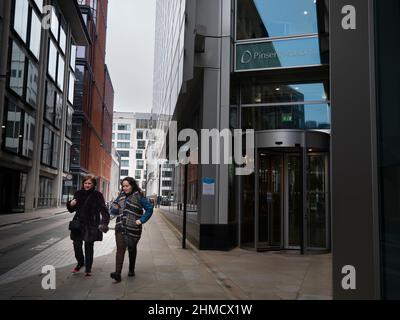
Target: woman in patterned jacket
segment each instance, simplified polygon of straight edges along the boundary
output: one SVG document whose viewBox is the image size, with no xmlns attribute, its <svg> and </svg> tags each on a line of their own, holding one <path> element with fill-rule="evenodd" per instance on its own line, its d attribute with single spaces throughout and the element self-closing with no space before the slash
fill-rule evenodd
<svg viewBox="0 0 400 320">
<path fill-rule="evenodd" d="M 129 271 L 128 276 L 131 277 L 135 276 L 135 265 L 137 253 L 137 245 L 142 233 L 142 225 L 148 221 L 153 212 L 153 207 L 147 198 L 142 193 L 135 180 L 131 177 L 126 177 L 121 181 L 122 192 L 113 203 L 111 210 L 111 215 L 118 215 L 117 217 L 115 229 L 115 235 L 117 248 L 116 259 L 116 270 L 109 275 L 117 282 L 121 282 L 121 273 L 126 249 L 128 249 L 129 257 Z"/>
</svg>

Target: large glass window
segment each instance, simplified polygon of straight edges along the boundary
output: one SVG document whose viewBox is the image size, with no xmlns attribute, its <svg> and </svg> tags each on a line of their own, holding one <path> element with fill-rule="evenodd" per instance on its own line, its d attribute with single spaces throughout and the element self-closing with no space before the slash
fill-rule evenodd
<svg viewBox="0 0 400 320">
<path fill-rule="evenodd" d="M 38 87 L 38 71 L 37 67 L 33 62 L 29 61 L 28 67 L 27 86 L 26 97 L 26 101 L 32 106 L 36 108 L 37 101 Z"/>
<path fill-rule="evenodd" d="M 42 30 L 41 26 L 41 22 L 39 18 L 33 10 L 32 13 L 32 18 L 30 34 L 30 43 L 29 47 L 31 51 L 35 56 L 38 60 L 39 58 L 40 52 L 40 48 L 41 30 Z"/>
<path fill-rule="evenodd" d="M 136 180 L 140 180 L 142 176 L 142 171 L 140 170 L 135 170 L 135 178 Z"/>
<path fill-rule="evenodd" d="M 136 152 L 136 159 L 143 159 L 143 152 L 139 150 L 137 151 Z"/>
<path fill-rule="evenodd" d="M 137 169 L 144 169 L 144 161 L 142 160 L 137 160 L 137 167 L 136 165 Z"/>
<path fill-rule="evenodd" d="M 118 135 L 117 139 L 120 140 L 125 140 L 130 141 L 131 137 L 131 135 L 129 134 L 122 133 L 118 133 Z"/>
<path fill-rule="evenodd" d="M 129 124 L 118 124 L 118 130 L 123 131 L 129 131 L 131 127 L 130 126 Z"/>
<path fill-rule="evenodd" d="M 76 64 L 76 47 L 75 45 L 71 45 L 71 50 L 70 63 L 70 67 L 73 69 L 71 70 L 75 70 Z"/>
<path fill-rule="evenodd" d="M 62 90 L 63 92 L 64 84 L 64 77 L 65 69 L 64 71 L 65 65 L 64 59 L 59 53 L 58 58 L 58 68 L 57 79 L 57 83 L 61 91 Z"/>
<path fill-rule="evenodd" d="M 8 102 L 8 106 L 6 116 L 5 132 L 4 149 L 8 151 L 12 152 L 19 155 L 20 149 L 20 140 L 22 137 L 22 112 L 17 106 L 10 102 Z"/>
<path fill-rule="evenodd" d="M 57 128 L 59 128 L 61 127 L 62 117 L 62 95 L 57 92 L 56 95 L 55 115 L 55 118 L 54 123 Z"/>
<path fill-rule="evenodd" d="M 74 111 L 72 107 L 68 106 L 67 111 L 66 129 L 66 136 L 70 138 L 72 137 L 72 127 L 73 113 Z"/>
<path fill-rule="evenodd" d="M 64 172 L 69 172 L 70 170 L 70 163 L 71 145 L 69 143 L 65 142 L 64 151 L 64 164 L 63 166 Z"/>
<path fill-rule="evenodd" d="M 143 139 L 143 131 L 137 131 L 137 139 Z"/>
<path fill-rule="evenodd" d="M 129 160 L 121 160 L 121 167 L 129 167 Z"/>
<path fill-rule="evenodd" d="M 16 93 L 21 96 L 23 95 L 24 76 L 25 66 L 25 56 L 23 52 L 13 40 L 12 47 L 12 58 L 10 68 L 10 80 L 9 85 L 12 90 Z"/>
<path fill-rule="evenodd" d="M 53 137 L 52 156 L 52 167 L 57 168 L 58 168 L 59 154 L 60 140 L 60 136 L 57 134 L 53 133 Z"/>
<path fill-rule="evenodd" d="M 60 47 L 64 55 L 66 52 L 66 34 L 63 27 L 61 27 L 60 30 L 60 37 L 59 41 Z"/>
<path fill-rule="evenodd" d="M 69 72 L 69 88 L 68 99 L 71 104 L 73 104 L 74 100 L 74 92 L 75 78 L 72 72 Z"/>
<path fill-rule="evenodd" d="M 47 82 L 46 91 L 46 102 L 45 106 L 46 106 L 44 115 L 45 119 L 46 119 L 52 123 L 54 122 L 55 106 L 55 100 L 56 90 L 54 86 L 49 82 Z"/>
<path fill-rule="evenodd" d="M 53 135 L 52 131 L 48 128 L 44 127 L 43 131 L 42 144 L 42 163 L 50 166 L 52 164 L 51 160 L 52 152 L 52 141 Z"/>
<path fill-rule="evenodd" d="M 22 148 L 22 155 L 26 157 L 31 158 L 33 157 L 34 144 L 35 138 L 35 118 L 30 115 L 26 113 L 25 112 L 24 117 L 23 145 Z"/>
<path fill-rule="evenodd" d="M 14 29 L 25 43 L 26 41 L 27 32 L 28 14 L 28 10 L 29 6 L 28 4 L 28 0 L 15 0 L 14 21 Z"/>
<path fill-rule="evenodd" d="M 143 149 L 141 150 L 145 149 L 146 145 L 146 141 L 142 140 L 138 141 L 137 142 L 137 149 Z"/>
<path fill-rule="evenodd" d="M 56 79 L 57 58 L 57 50 L 55 45 L 51 39 L 49 39 L 49 49 L 48 68 L 48 73 L 51 78 L 55 81 Z"/>
<path fill-rule="evenodd" d="M 58 41 L 59 25 L 59 19 L 55 11 L 54 7 L 52 8 L 51 19 L 51 29 L 50 27 L 51 32 L 57 41 Z"/>
<path fill-rule="evenodd" d="M 117 144 L 117 148 L 124 148 L 129 149 L 130 147 L 130 143 L 128 142 L 118 142 Z"/>
<path fill-rule="evenodd" d="M 120 157 L 129 157 L 130 154 L 129 151 L 117 150 L 118 154 L 119 152 Z"/>
<path fill-rule="evenodd" d="M 76 58 L 85 59 L 86 57 L 86 47 L 84 46 L 77 46 L 76 49 Z"/>
<path fill-rule="evenodd" d="M 121 170 L 120 172 L 121 176 L 128 176 L 129 174 L 129 170 Z"/>
<path fill-rule="evenodd" d="M 54 205 L 53 192 L 52 193 L 53 185 L 53 181 L 50 179 L 44 177 L 40 177 L 39 184 L 39 192 L 38 207 L 50 207 Z"/>
<path fill-rule="evenodd" d="M 317 25 L 316 0 L 237 0 L 237 39 L 239 40 L 260 38 L 283 37 L 298 35 L 314 34 L 318 32 Z"/>
</svg>

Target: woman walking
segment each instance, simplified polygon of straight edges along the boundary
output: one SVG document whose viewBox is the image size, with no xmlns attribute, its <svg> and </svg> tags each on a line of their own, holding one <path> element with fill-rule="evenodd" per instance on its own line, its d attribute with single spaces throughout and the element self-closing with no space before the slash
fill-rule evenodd
<svg viewBox="0 0 400 320">
<path fill-rule="evenodd" d="M 96 176 L 88 175 L 83 180 L 82 189 L 76 192 L 73 199 L 67 202 L 67 208 L 69 212 L 76 212 L 76 213 L 73 219 L 75 227 L 71 231 L 71 240 L 73 240 L 73 245 L 77 264 L 71 272 L 76 273 L 85 265 L 85 276 L 91 276 L 93 260 L 93 250 L 95 241 L 102 241 L 103 237 L 102 232 L 106 233 L 108 231 L 108 227 L 110 216 L 103 196 L 100 192 L 95 190 L 96 182 Z M 85 242 L 85 256 L 83 253 L 83 242 Z"/>
<path fill-rule="evenodd" d="M 128 249 L 129 257 L 129 271 L 128 276 L 131 277 L 135 276 L 135 265 L 137 253 L 137 245 L 142 233 L 142 225 L 148 221 L 153 212 L 153 207 L 147 198 L 142 193 L 135 180 L 131 177 L 127 177 L 121 181 L 122 191 L 111 207 L 111 213 L 114 215 L 118 215 L 115 228 L 115 235 L 117 248 L 116 259 L 116 271 L 110 274 L 111 278 L 119 282 L 121 281 L 121 275 L 124 259 L 126 249 Z"/>
</svg>

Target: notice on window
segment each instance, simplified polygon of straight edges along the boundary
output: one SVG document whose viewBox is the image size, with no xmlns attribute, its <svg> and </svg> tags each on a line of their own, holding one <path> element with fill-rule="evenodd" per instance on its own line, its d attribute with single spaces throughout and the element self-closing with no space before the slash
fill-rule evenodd
<svg viewBox="0 0 400 320">
<path fill-rule="evenodd" d="M 203 195 L 215 195 L 215 179 L 211 178 L 204 178 L 203 181 Z"/>
</svg>

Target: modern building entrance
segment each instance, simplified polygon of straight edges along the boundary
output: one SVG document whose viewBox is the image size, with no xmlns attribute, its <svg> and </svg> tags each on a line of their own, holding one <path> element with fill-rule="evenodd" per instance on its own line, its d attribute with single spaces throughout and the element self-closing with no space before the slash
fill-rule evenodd
<svg viewBox="0 0 400 320">
<path fill-rule="evenodd" d="M 329 153 L 322 146 L 302 148 L 300 144 L 296 147 L 257 147 L 255 151 L 255 171 L 253 175 L 243 177 L 242 186 L 243 190 L 241 234 L 241 247 L 250 248 L 260 251 L 290 249 L 299 250 L 303 252 L 320 251 L 328 251 L 330 246 L 329 199 Z M 289 135 L 312 135 L 318 138 L 326 138 L 325 134 L 319 132 L 311 133 L 304 133 L 294 132 Z M 256 139 L 260 146 L 260 139 Z"/>
</svg>

